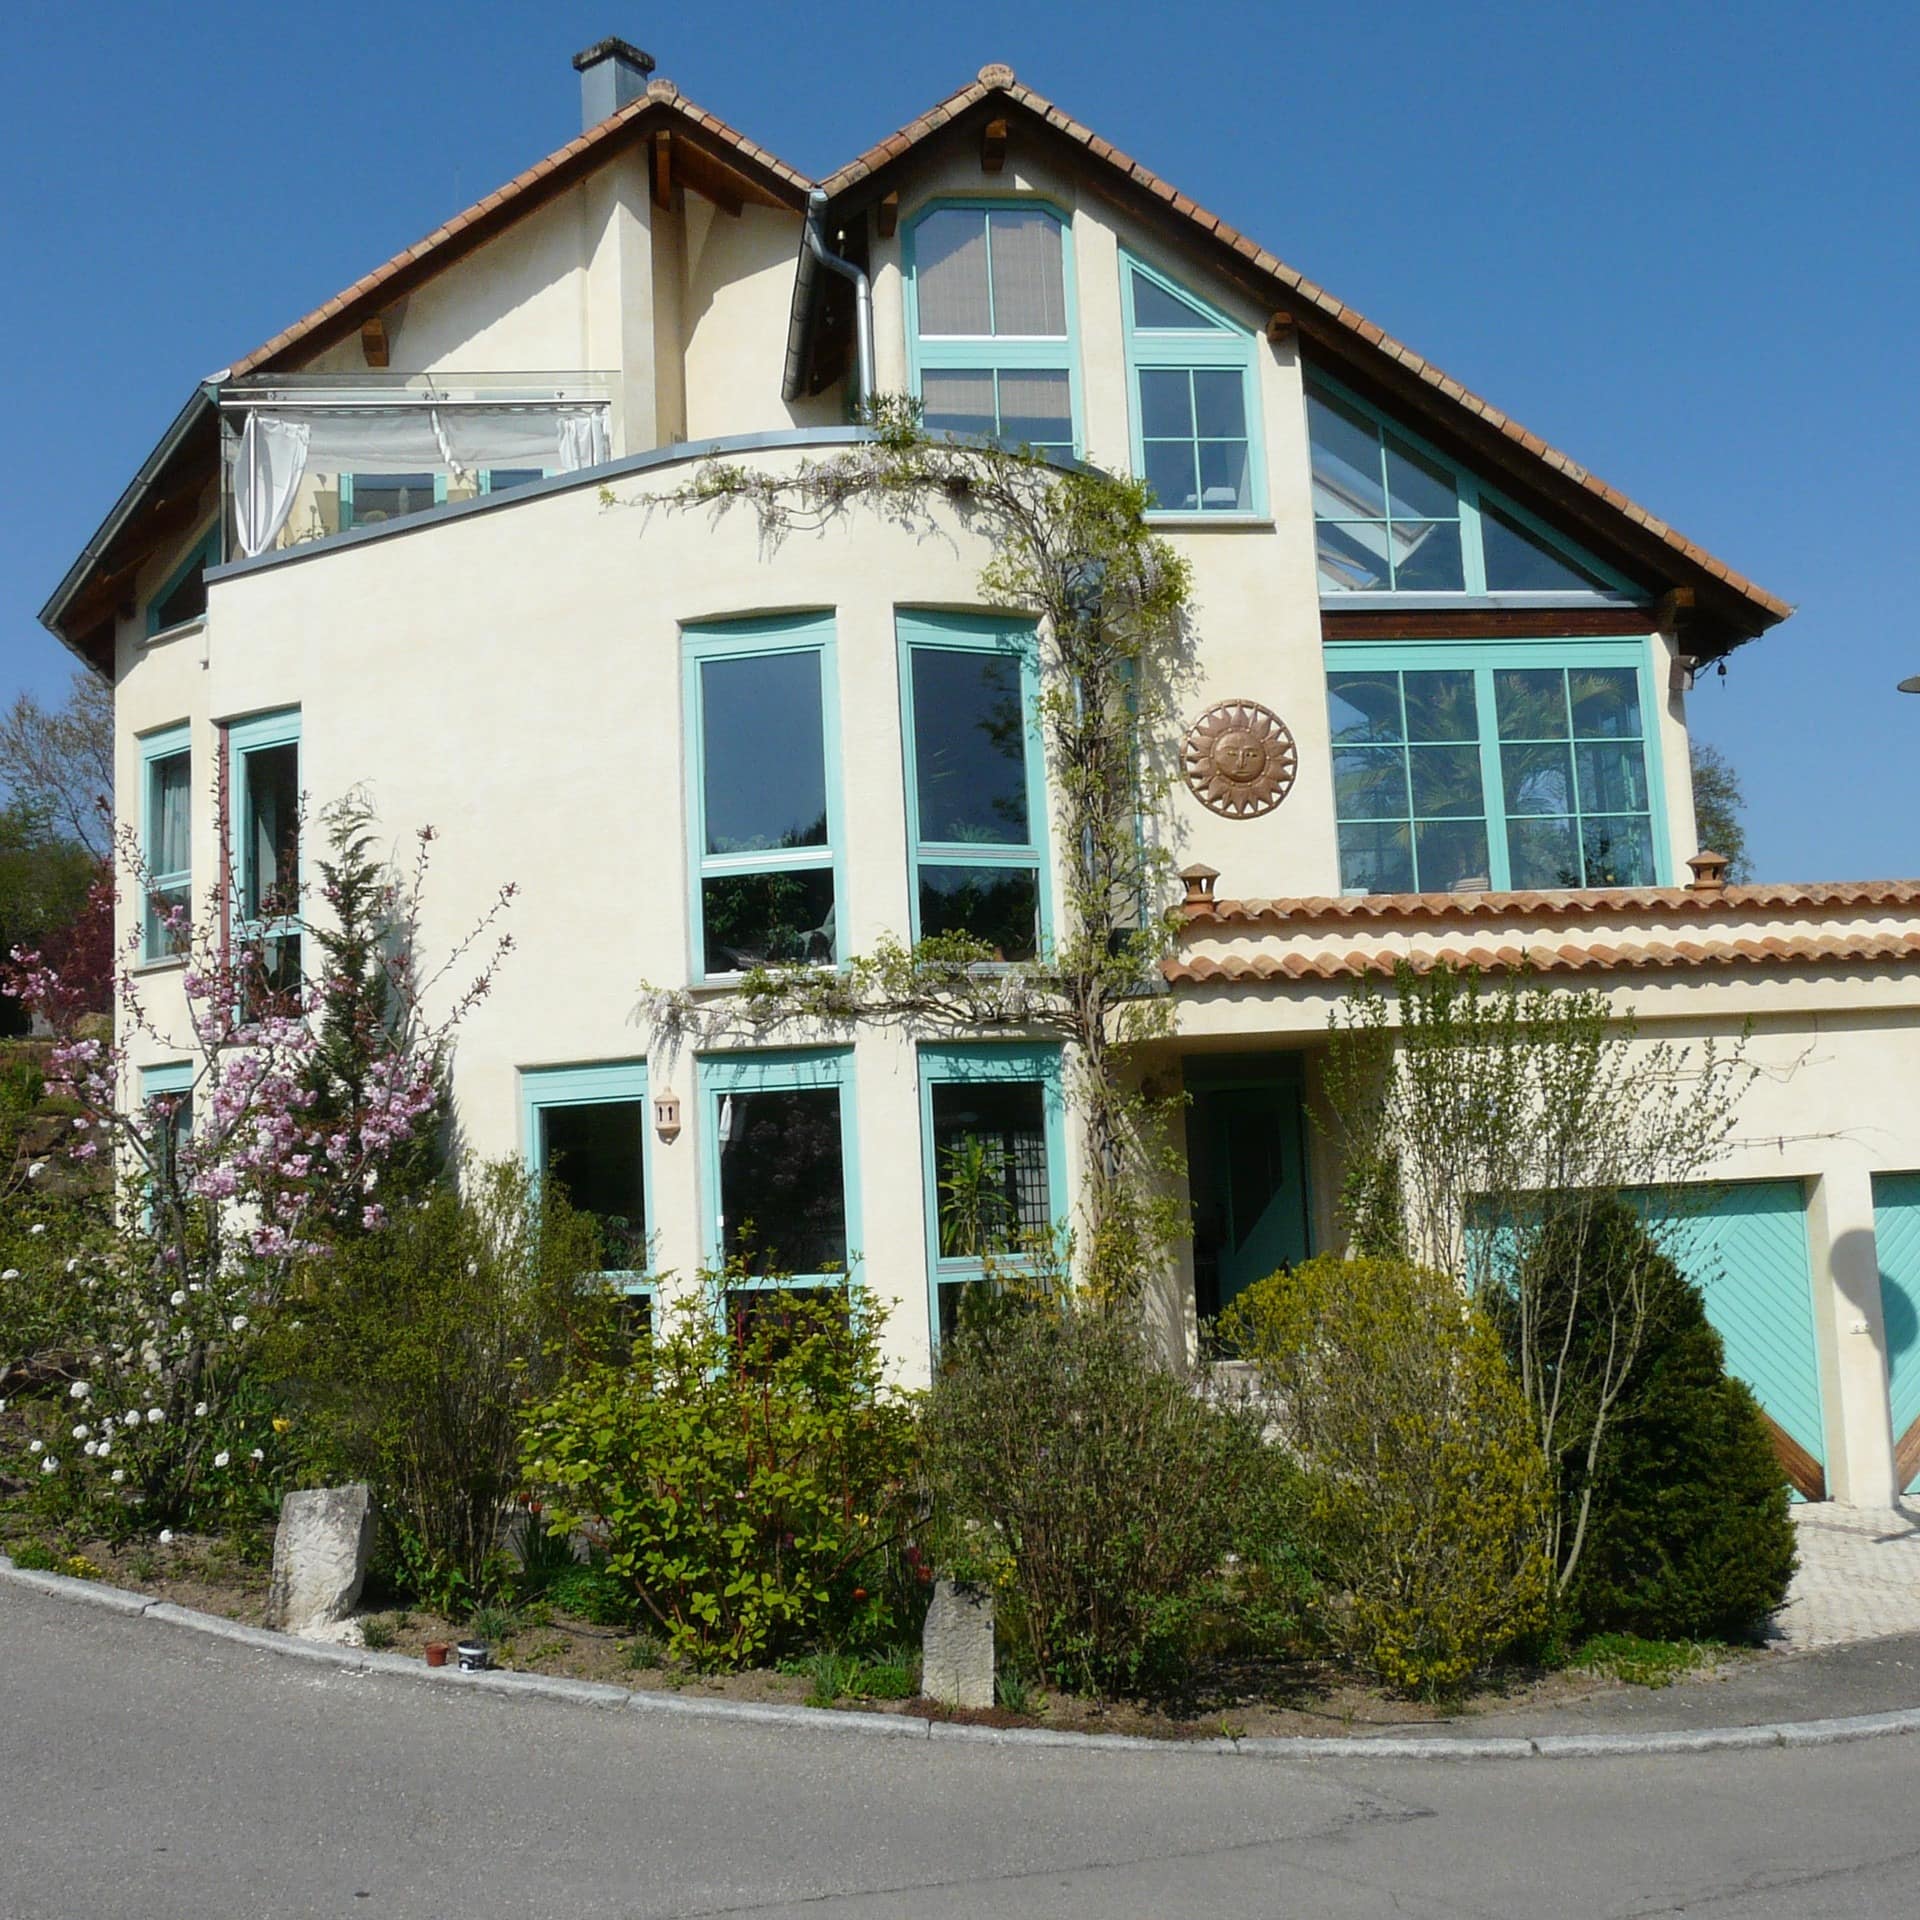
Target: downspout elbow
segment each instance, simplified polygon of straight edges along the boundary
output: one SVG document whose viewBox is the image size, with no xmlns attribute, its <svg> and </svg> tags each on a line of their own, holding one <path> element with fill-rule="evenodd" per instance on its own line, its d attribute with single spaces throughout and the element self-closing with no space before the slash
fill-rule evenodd
<svg viewBox="0 0 1920 1920">
<path fill-rule="evenodd" d="M 810 255 L 821 267 L 852 283 L 855 306 L 856 340 L 856 404 L 862 418 L 867 414 L 875 395 L 876 382 L 874 361 L 872 304 L 870 280 L 864 271 L 828 248 L 822 226 L 829 196 L 821 188 L 810 191 L 804 229 L 805 245 Z"/>
</svg>

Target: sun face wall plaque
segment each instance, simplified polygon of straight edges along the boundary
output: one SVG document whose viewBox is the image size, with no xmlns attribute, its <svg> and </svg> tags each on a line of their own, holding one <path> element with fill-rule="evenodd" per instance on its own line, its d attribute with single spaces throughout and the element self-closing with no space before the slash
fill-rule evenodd
<svg viewBox="0 0 1920 1920">
<path fill-rule="evenodd" d="M 1219 702 L 1201 714 L 1185 738 L 1182 759 L 1187 783 L 1201 803 L 1216 813 L 1232 819 L 1256 818 L 1277 808 L 1291 789 L 1297 770 L 1297 748 L 1291 732 L 1273 711 L 1253 701 Z"/>
</svg>

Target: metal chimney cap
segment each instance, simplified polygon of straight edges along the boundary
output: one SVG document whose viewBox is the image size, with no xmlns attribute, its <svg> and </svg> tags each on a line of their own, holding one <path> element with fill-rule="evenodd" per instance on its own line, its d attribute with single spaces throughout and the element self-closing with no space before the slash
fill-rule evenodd
<svg viewBox="0 0 1920 1920">
<path fill-rule="evenodd" d="M 594 43 L 573 56 L 572 64 L 576 71 L 582 72 L 608 58 L 617 58 L 644 73 L 651 73 L 657 64 L 653 56 L 622 38 L 611 36 Z"/>
</svg>

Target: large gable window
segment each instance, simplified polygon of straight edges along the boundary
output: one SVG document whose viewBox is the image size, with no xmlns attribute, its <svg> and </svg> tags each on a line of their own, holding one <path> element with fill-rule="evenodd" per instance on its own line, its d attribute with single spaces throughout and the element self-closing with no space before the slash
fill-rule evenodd
<svg viewBox="0 0 1920 1920">
<path fill-rule="evenodd" d="M 1257 382 L 1253 335 L 1190 294 L 1123 253 L 1122 262 L 1134 467 L 1153 489 L 1159 511 L 1171 514 L 1250 513 L 1264 509 L 1257 434 Z"/>
<path fill-rule="evenodd" d="M 1076 447 L 1069 230 L 1055 210 L 1035 203 L 1010 200 L 939 204 L 922 213 L 908 228 L 905 254 L 915 379 L 926 427 L 1002 440 L 1066 458 Z"/>
<path fill-rule="evenodd" d="M 1306 389 L 1320 586 L 1323 593 L 1472 594 L 1529 593 L 1623 600 L 1635 597 L 1629 583 L 1557 536 L 1463 469 L 1333 384 L 1316 378 Z"/>
<path fill-rule="evenodd" d="M 1326 648 L 1341 883 L 1349 892 L 1380 893 L 1652 886 L 1666 878 L 1644 641 L 1566 643 L 1342 643 Z"/>
</svg>

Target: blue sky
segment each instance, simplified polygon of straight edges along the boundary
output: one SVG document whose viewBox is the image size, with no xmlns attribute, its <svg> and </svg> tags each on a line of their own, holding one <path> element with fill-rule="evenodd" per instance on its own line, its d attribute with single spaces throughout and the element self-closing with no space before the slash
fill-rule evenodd
<svg viewBox="0 0 1920 1920">
<path fill-rule="evenodd" d="M 628 4 L 418 5 L 314 17 L 185 3 L 16 8 L 7 22 L 0 348 L 13 371 L 0 435 L 12 443 L 0 530 L 0 701 L 21 685 L 57 698 L 71 662 L 35 622 L 37 609 L 193 385 L 577 131 L 576 48 L 612 32 L 644 45 L 685 92 L 807 172 L 825 172 L 995 59 L 1801 612 L 1695 692 L 1693 722 L 1742 772 L 1758 872 L 1773 879 L 1920 874 L 1920 701 L 1893 688 L 1920 667 L 1920 627 L 1907 596 L 1920 520 L 1920 389 L 1911 337 L 1920 300 L 1920 8 L 1906 4 L 1286 5 L 977 4 L 954 13 L 841 1 L 650 10 Z"/>
</svg>

